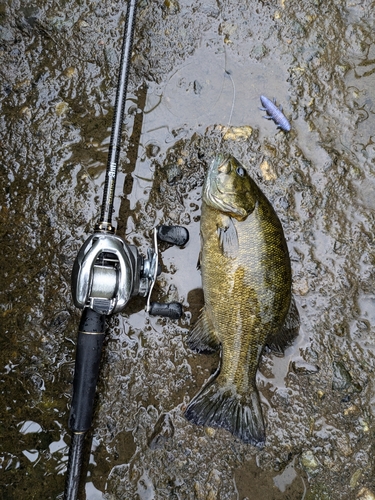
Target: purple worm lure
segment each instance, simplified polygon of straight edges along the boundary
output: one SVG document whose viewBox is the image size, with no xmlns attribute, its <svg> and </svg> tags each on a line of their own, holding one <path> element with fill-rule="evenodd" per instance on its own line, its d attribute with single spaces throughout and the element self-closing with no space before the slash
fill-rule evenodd
<svg viewBox="0 0 375 500">
<path fill-rule="evenodd" d="M 274 97 L 273 102 L 265 96 L 261 95 L 260 98 L 263 107 L 258 109 L 260 109 L 267 112 L 267 115 L 263 117 L 267 119 L 272 119 L 277 126 L 277 127 L 286 132 L 288 132 L 291 130 L 291 126 L 289 122 L 282 112 L 282 106 L 277 107 L 275 98 Z"/>
</svg>

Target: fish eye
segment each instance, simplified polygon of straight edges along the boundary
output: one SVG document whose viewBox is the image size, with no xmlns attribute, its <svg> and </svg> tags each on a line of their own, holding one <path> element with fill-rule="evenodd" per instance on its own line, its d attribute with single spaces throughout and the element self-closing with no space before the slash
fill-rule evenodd
<svg viewBox="0 0 375 500">
<path fill-rule="evenodd" d="M 244 177 L 245 176 L 245 172 L 244 168 L 240 167 L 237 167 L 236 173 L 241 177 Z"/>
</svg>

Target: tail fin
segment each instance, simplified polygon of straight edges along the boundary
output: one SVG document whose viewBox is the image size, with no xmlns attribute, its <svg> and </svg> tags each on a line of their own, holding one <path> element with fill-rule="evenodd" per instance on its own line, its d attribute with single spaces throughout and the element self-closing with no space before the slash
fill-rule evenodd
<svg viewBox="0 0 375 500">
<path fill-rule="evenodd" d="M 192 400 L 185 411 L 185 417 L 194 424 L 211 427 L 221 427 L 227 430 L 244 442 L 260 447 L 264 446 L 265 436 L 265 430 L 258 392 L 255 386 L 250 394 L 240 395 L 234 392 L 232 388 L 219 385 L 216 379 L 211 379 Z"/>
</svg>

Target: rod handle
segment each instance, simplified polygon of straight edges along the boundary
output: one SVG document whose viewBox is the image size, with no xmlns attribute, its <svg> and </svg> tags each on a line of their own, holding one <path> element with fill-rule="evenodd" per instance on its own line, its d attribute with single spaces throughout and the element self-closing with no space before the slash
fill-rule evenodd
<svg viewBox="0 0 375 500">
<path fill-rule="evenodd" d="M 84 308 L 82 313 L 77 340 L 76 353 L 75 369 L 73 385 L 73 393 L 69 421 L 69 428 L 76 433 L 86 432 L 91 427 L 95 395 L 99 372 L 103 341 L 105 336 L 105 315 L 102 315 L 89 308 Z"/>
</svg>

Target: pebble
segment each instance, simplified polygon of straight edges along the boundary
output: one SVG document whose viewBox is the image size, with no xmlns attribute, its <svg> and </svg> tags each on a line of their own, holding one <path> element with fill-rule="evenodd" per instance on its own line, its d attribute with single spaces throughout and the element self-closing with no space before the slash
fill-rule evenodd
<svg viewBox="0 0 375 500">
<path fill-rule="evenodd" d="M 318 373 L 320 369 L 319 366 L 310 364 L 302 360 L 297 360 L 292 362 L 292 368 L 295 373 L 301 375 L 306 375 Z"/>
<path fill-rule="evenodd" d="M 32 116 L 32 114 L 30 108 L 27 106 L 26 106 L 22 108 L 21 111 L 22 116 L 28 120 L 31 120 Z"/>
<path fill-rule="evenodd" d="M 174 433 L 174 426 L 171 418 L 168 413 L 162 413 L 159 418 L 155 425 L 153 432 L 148 441 L 148 445 L 151 449 L 155 449 L 164 447 L 166 441 L 173 437 Z"/>
<path fill-rule="evenodd" d="M 260 168 L 264 180 L 269 181 L 274 181 L 278 178 L 276 172 L 271 164 L 266 160 L 265 160 L 261 163 Z"/>
<path fill-rule="evenodd" d="M 64 72 L 64 74 L 67 78 L 71 78 L 74 77 L 77 73 L 77 69 L 71 66 L 72 67 L 68 67 Z"/>
<path fill-rule="evenodd" d="M 301 456 L 301 463 L 306 472 L 311 475 L 315 475 L 318 471 L 320 467 L 320 465 L 316 458 L 312 452 L 308 450 L 308 451 L 303 452 Z"/>
<path fill-rule="evenodd" d="M 357 497 L 357 500 L 375 500 L 375 496 L 374 493 L 367 488 L 363 487 L 358 493 Z"/>
<path fill-rule="evenodd" d="M 332 390 L 344 390 L 348 388 L 352 381 L 352 378 L 342 362 L 333 362 L 333 369 Z"/>
<path fill-rule="evenodd" d="M 204 430 L 205 434 L 211 438 L 213 438 L 214 437 L 216 433 L 216 429 L 215 429 L 211 427 L 204 427 Z"/>
<path fill-rule="evenodd" d="M 176 164 L 171 164 L 173 165 L 168 165 L 166 168 L 167 182 L 170 184 L 181 178 L 182 174 L 182 170 L 180 166 Z"/>
<path fill-rule="evenodd" d="M 367 421 L 361 418 L 360 417 L 359 422 L 363 430 L 363 432 L 369 432 L 370 429 Z"/>
<path fill-rule="evenodd" d="M 59 116 L 61 116 L 65 115 L 69 108 L 69 104 L 63 101 L 61 102 L 56 104 L 55 107 L 56 114 Z"/>
<path fill-rule="evenodd" d="M 253 129 L 249 126 L 243 126 L 239 127 L 229 127 L 224 134 L 223 139 L 226 140 L 232 140 L 236 141 L 245 140 L 249 139 L 252 134 Z"/>
<path fill-rule="evenodd" d="M 301 279 L 297 280 L 297 278 L 293 283 L 293 292 L 297 294 L 297 295 L 304 296 L 310 291 L 309 285 L 306 279 Z"/>
<path fill-rule="evenodd" d="M 353 474 L 351 477 L 350 482 L 349 484 L 351 489 L 354 489 L 357 485 L 362 475 L 362 471 L 359 469 L 357 469 Z"/>
<path fill-rule="evenodd" d="M 354 416 L 359 415 L 360 411 L 360 409 L 355 405 L 351 405 L 351 406 L 345 409 L 344 411 L 344 415 L 347 416 Z"/>
<path fill-rule="evenodd" d="M 151 143 L 150 143 L 146 145 L 146 156 L 149 158 L 155 157 L 159 154 L 160 150 L 160 148 L 157 144 Z"/>
<path fill-rule="evenodd" d="M 322 400 L 325 396 L 325 392 L 323 390 L 319 389 L 319 391 L 318 389 L 316 393 L 318 398 L 318 399 Z"/>
</svg>

